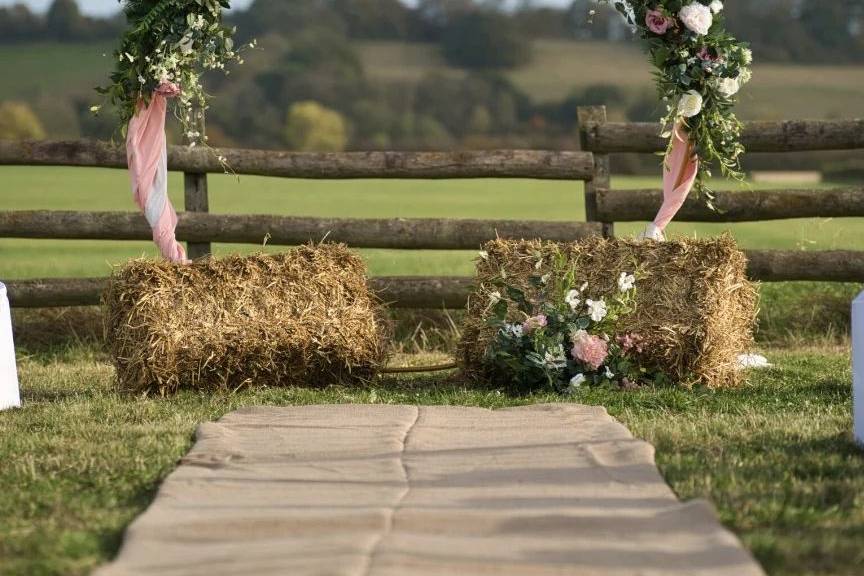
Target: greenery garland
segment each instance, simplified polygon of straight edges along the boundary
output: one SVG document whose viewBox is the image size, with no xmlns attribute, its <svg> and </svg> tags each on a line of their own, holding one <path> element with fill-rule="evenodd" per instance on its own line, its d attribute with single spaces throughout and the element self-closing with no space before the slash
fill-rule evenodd
<svg viewBox="0 0 864 576">
<path fill-rule="evenodd" d="M 111 75 L 111 85 L 97 89 L 117 110 L 124 130 L 135 114 L 139 103 L 149 104 L 154 92 L 173 98 L 174 114 L 180 122 L 184 136 L 191 146 L 206 144 L 205 119 L 209 97 L 203 87 L 201 79 L 203 73 L 209 70 L 221 70 L 228 74 L 226 67 L 233 62 L 242 64 L 241 51 L 234 48 L 234 30 L 222 24 L 222 10 L 230 8 L 230 0 L 125 0 L 123 9 L 130 26 L 114 54 L 117 62 L 115 70 Z M 102 106 L 94 106 L 91 110 L 97 114 Z M 247 47 L 255 47 L 254 40 Z"/>
<path fill-rule="evenodd" d="M 741 124 L 733 112 L 739 89 L 751 79 L 752 54 L 747 44 L 738 41 L 726 31 L 722 12 L 725 5 L 719 0 L 599 0 L 613 5 L 622 14 L 644 42 L 652 64 L 656 68 L 655 75 L 660 96 L 667 106 L 667 114 L 662 120 L 664 137 L 670 138 L 676 124 L 681 123 L 689 133 L 691 142 L 700 159 L 700 166 L 696 183 L 696 190 L 705 196 L 710 207 L 713 196 L 705 181 L 712 176 L 711 167 L 717 164 L 725 177 L 743 180 L 740 161 L 744 148 L 740 141 Z"/>
</svg>

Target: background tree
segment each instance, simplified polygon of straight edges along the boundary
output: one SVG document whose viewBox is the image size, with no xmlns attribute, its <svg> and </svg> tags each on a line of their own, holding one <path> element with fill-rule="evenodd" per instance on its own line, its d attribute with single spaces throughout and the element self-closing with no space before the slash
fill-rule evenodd
<svg viewBox="0 0 864 576">
<path fill-rule="evenodd" d="M 344 118 L 338 112 L 328 109 L 313 101 L 295 103 L 289 110 L 287 119 L 286 138 L 287 143 L 292 149 L 302 151 L 323 151 L 336 152 L 344 150 L 347 143 L 347 128 Z"/>
<path fill-rule="evenodd" d="M 511 18 L 498 12 L 486 11 L 470 11 L 455 17 L 444 31 L 442 39 L 442 51 L 447 62 L 455 66 L 471 69 L 501 69 L 514 68 L 529 63 L 531 56 L 531 47 L 529 39 L 522 33 Z"/>
<path fill-rule="evenodd" d="M 36 139 L 45 139 L 45 131 L 39 119 L 27 104 L 18 102 L 2 102 L 0 105 L 0 139 L 11 140 Z"/>
<path fill-rule="evenodd" d="M 45 32 L 48 39 L 59 41 L 78 41 L 87 39 L 89 30 L 88 21 L 81 13 L 75 0 L 54 0 L 45 16 Z"/>
</svg>

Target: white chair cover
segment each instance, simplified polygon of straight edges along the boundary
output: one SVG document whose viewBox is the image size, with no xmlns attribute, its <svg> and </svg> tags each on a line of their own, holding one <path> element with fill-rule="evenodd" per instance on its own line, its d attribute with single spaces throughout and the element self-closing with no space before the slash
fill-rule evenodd
<svg viewBox="0 0 864 576">
<path fill-rule="evenodd" d="M 0 282 L 0 410 L 16 407 L 20 407 L 20 398 L 12 331 L 11 314 L 5 285 Z"/>
</svg>

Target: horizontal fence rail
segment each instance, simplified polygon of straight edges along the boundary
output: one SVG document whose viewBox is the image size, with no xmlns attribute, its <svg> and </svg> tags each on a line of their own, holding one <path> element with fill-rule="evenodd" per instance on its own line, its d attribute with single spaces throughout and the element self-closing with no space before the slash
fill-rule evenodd
<svg viewBox="0 0 864 576">
<path fill-rule="evenodd" d="M 221 149 L 213 151 L 182 146 L 170 146 L 168 152 L 169 170 L 200 174 L 225 172 L 216 155 L 223 155 L 235 174 L 310 179 L 346 179 L 365 178 L 412 179 L 505 178 L 520 178 L 566 180 L 591 180 L 594 168 L 593 154 L 585 152 L 514 150 L 436 152 L 381 152 L 305 153 L 259 150 Z M 0 165 L 63 166 L 127 168 L 125 148 L 98 141 L 28 141 L 20 142 L 0 140 Z"/>
<path fill-rule="evenodd" d="M 178 214 L 177 238 L 184 241 L 253 244 L 296 245 L 324 240 L 344 243 L 356 248 L 466 250 L 479 249 L 484 242 L 497 238 L 541 238 L 558 241 L 568 241 L 602 234 L 602 224 L 570 221 L 557 222 L 457 219 L 338 219 L 289 217 L 266 215 L 234 215 L 186 212 Z M 151 240 L 153 232 L 142 214 L 128 212 L 20 211 L 0 212 L 0 237 L 44 239 Z"/>
<path fill-rule="evenodd" d="M 444 308 L 455 309 L 465 307 L 473 282 L 471 278 L 449 277 L 380 277 L 370 279 L 370 286 L 379 296 L 383 302 L 395 308 L 436 309 Z M 108 278 L 60 278 L 58 279 L 45 279 L 10 281 L 6 283 L 10 303 L 13 308 L 40 308 L 99 305 L 101 296 L 107 285 Z"/>
<path fill-rule="evenodd" d="M 864 252 L 846 251 L 818 251 L 814 252 L 773 250 L 767 251 L 746 251 L 748 262 L 748 275 L 752 280 L 771 281 L 819 281 L 864 282 Z M 466 305 L 473 283 L 473 279 L 460 277 L 380 277 L 370 279 L 370 284 L 384 302 L 395 308 L 462 308 Z M 97 305 L 107 284 L 107 278 L 18 280 L 6 282 L 11 306 L 17 308 L 34 308 Z"/>
<path fill-rule="evenodd" d="M 841 120 L 832 121 L 745 122 L 741 141 L 749 152 L 784 152 L 864 149 L 864 120 Z M 625 123 L 608 122 L 584 125 L 583 149 L 596 153 L 649 153 L 665 151 L 669 140 L 660 137 L 660 129 L 658 123 Z"/>
<path fill-rule="evenodd" d="M 729 192 L 716 192 L 715 210 L 711 210 L 702 199 L 694 196 L 689 197 L 676 217 L 676 221 L 697 222 L 741 222 L 804 218 L 864 217 L 864 186 L 831 189 L 769 190 L 753 190 Z M 601 221 L 649 221 L 654 218 L 663 198 L 663 190 L 597 190 L 597 219 Z"/>
</svg>

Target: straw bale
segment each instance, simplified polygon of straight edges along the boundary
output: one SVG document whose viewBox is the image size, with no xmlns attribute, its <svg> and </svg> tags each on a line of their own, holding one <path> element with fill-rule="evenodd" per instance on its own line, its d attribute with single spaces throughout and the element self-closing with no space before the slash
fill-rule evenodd
<svg viewBox="0 0 864 576">
<path fill-rule="evenodd" d="M 115 270 L 103 297 L 106 336 L 121 387 L 127 390 L 169 393 L 181 388 L 234 390 L 247 385 L 266 386 L 323 386 L 337 382 L 348 383 L 371 379 L 385 360 L 390 329 L 378 300 L 369 290 L 364 262 L 343 245 L 326 244 L 303 246 L 278 255 L 231 256 L 223 259 L 205 258 L 188 265 L 140 259 Z"/>
<path fill-rule="evenodd" d="M 753 342 L 758 300 L 757 286 L 746 279 L 746 257 L 729 235 L 706 240 L 686 239 L 664 242 L 590 238 L 566 245 L 547 242 L 494 240 L 485 246 L 487 258 L 478 260 L 476 278 L 459 349 L 460 361 L 467 375 L 475 379 L 490 378 L 491 372 L 485 368 L 484 356 L 495 330 L 486 324 L 490 293 L 495 289 L 493 281 L 504 272 L 508 282 L 523 289 L 530 295 L 538 292 L 529 279 L 549 272 L 553 254 L 562 254 L 575 272 L 576 284 L 589 283 L 588 296 L 595 299 L 615 293 L 620 272 L 637 273 L 637 311 L 619 322 L 620 331 L 640 334 L 647 342 L 640 360 L 643 366 L 660 369 L 683 386 L 703 385 L 713 388 L 730 387 L 740 383 L 742 375 L 737 366 L 737 356 L 748 351 Z"/>
</svg>

